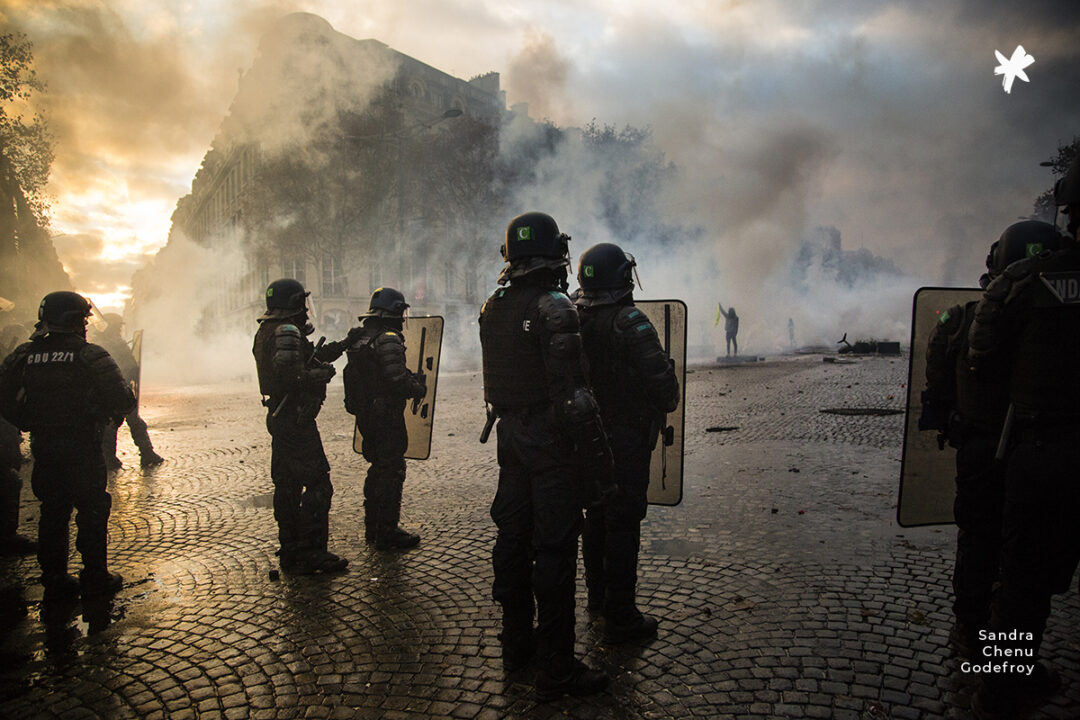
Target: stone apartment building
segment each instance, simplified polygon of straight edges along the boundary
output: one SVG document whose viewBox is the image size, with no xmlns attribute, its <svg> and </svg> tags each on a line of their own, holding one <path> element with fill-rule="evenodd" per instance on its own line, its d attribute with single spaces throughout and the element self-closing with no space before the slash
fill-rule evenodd
<svg viewBox="0 0 1080 720">
<path fill-rule="evenodd" d="M 276 277 L 294 277 L 310 289 L 313 320 L 321 333 L 333 338 L 352 325 L 375 288 L 386 285 L 402 289 L 416 314 L 438 314 L 447 317 L 447 344 L 455 345 L 454 325 L 474 318 L 487 289 L 470 254 L 440 249 L 478 245 L 470 233 L 483 232 L 462 213 L 478 194 L 468 187 L 475 172 L 463 167 L 478 137 L 497 143 L 497 129 L 508 111 L 497 73 L 491 72 L 466 81 L 452 76 L 372 39 L 357 40 L 343 35 L 317 16 L 300 13 L 287 16 L 263 41 L 251 69 L 242 76 L 233 105 L 193 181 L 190 194 L 177 203 L 169 245 L 179 232 L 199 246 L 220 250 L 221 261 L 203 298 L 202 327 L 213 331 L 252 330 L 264 306 L 263 290 Z M 163 276 L 171 271 L 168 244 L 155 261 L 153 272 L 142 272 L 133 280 L 132 323 Z M 456 147 L 457 156 L 439 155 L 448 147 Z M 497 239 L 483 244 L 494 252 Z"/>
</svg>

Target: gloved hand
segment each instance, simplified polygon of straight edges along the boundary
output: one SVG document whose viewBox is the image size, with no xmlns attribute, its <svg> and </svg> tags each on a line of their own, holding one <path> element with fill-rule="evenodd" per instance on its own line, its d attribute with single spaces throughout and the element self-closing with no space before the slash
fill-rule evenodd
<svg viewBox="0 0 1080 720">
<path fill-rule="evenodd" d="M 413 378 L 414 383 L 412 399 L 419 400 L 425 397 L 427 393 L 426 380 L 426 375 L 423 373 L 414 373 Z"/>
</svg>

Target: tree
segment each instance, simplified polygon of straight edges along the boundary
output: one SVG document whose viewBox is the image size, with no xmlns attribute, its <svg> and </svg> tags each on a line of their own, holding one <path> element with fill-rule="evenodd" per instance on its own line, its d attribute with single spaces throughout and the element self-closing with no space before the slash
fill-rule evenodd
<svg viewBox="0 0 1080 720">
<path fill-rule="evenodd" d="M 1074 136 L 1073 141 L 1058 148 L 1057 153 L 1042 164 L 1051 168 L 1051 172 L 1055 178 L 1063 176 L 1067 171 L 1073 161 L 1080 153 L 1080 136 Z M 1049 222 L 1053 220 L 1056 212 L 1056 208 L 1053 197 L 1053 188 L 1045 191 L 1036 198 L 1033 208 L 1033 217 Z"/>
<path fill-rule="evenodd" d="M 42 116 L 35 112 L 28 122 L 23 116 L 31 111 L 37 94 L 44 91 L 45 86 L 37 77 L 34 69 L 31 43 L 21 34 L 0 34 L 0 295 L 16 302 L 16 316 L 24 320 L 31 318 L 41 296 L 48 292 L 71 287 L 46 230 L 48 205 L 45 188 L 54 154 L 52 137 Z"/>
</svg>

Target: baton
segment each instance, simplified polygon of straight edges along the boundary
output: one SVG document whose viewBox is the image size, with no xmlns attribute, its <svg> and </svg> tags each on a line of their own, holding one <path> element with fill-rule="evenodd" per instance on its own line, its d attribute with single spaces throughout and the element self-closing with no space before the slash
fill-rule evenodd
<svg viewBox="0 0 1080 720">
<path fill-rule="evenodd" d="M 1000 438 L 994 458 L 997 461 L 1003 461 L 1005 456 L 1015 418 L 1015 406 L 1010 402 L 1004 422 Z"/>
<path fill-rule="evenodd" d="M 492 429 L 497 417 L 497 414 L 493 408 L 487 405 L 486 410 L 486 422 L 479 439 L 480 443 L 483 444 L 487 442 L 489 438 Z"/>
</svg>

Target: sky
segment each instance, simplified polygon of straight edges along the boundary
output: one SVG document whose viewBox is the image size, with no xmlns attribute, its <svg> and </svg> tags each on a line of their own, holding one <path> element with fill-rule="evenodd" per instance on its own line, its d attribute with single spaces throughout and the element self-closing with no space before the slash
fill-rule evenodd
<svg viewBox="0 0 1080 720">
<path fill-rule="evenodd" d="M 901 333 L 903 300 L 919 285 L 974 285 L 989 245 L 1006 226 L 1031 212 L 1032 200 L 1053 182 L 1040 163 L 1080 132 L 1080 2 L 1040 0 L 1022 3 L 945 0 L 874 2 L 859 0 L 642 2 L 637 0 L 397 0 L 393 2 L 210 2 L 202 0 L 0 0 L 0 28 L 23 32 L 33 41 L 39 76 L 49 85 L 42 106 L 58 140 L 50 187 L 57 251 L 77 286 L 105 308 L 119 309 L 131 274 L 165 243 L 175 202 L 185 193 L 236 92 L 239 73 L 251 65 L 260 36 L 285 12 L 306 11 L 322 16 L 339 32 L 357 38 L 373 38 L 460 78 L 497 70 L 510 103 L 527 102 L 531 116 L 567 127 L 597 122 L 650 128 L 656 145 L 679 170 L 679 180 L 660 202 L 663 213 L 704 228 L 705 263 L 688 260 L 651 269 L 657 293 L 675 295 L 690 284 L 699 290 L 701 302 L 751 305 L 739 315 L 753 340 L 752 307 L 767 304 L 761 288 L 782 269 L 799 237 L 818 225 L 838 228 L 846 250 L 862 248 L 891 261 L 908 276 L 903 286 L 881 289 Z M 1020 44 L 1035 60 L 1007 94 L 995 73 L 995 49 L 1008 58 Z M 760 339 L 786 333 L 786 311 Z M 873 303 L 875 289 L 847 302 Z M 797 322 L 810 323 L 811 306 Z"/>
</svg>

